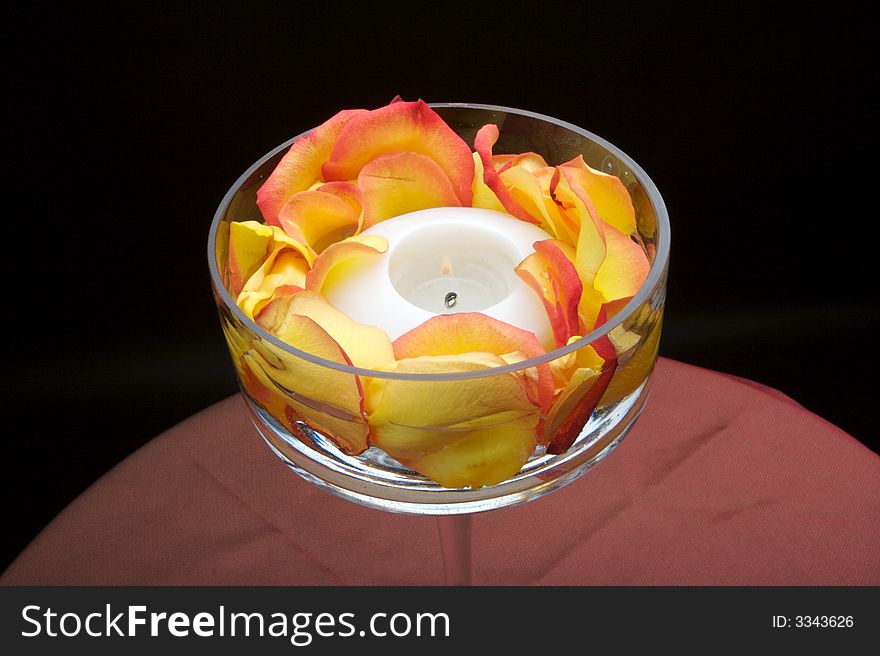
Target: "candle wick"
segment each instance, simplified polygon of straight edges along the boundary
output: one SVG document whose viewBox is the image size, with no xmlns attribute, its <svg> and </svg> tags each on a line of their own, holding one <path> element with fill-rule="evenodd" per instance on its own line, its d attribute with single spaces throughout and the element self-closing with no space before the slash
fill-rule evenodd
<svg viewBox="0 0 880 656">
<path fill-rule="evenodd" d="M 450 292 L 445 295 L 444 304 L 447 309 L 452 309 L 456 305 L 458 298 L 457 292 Z"/>
</svg>

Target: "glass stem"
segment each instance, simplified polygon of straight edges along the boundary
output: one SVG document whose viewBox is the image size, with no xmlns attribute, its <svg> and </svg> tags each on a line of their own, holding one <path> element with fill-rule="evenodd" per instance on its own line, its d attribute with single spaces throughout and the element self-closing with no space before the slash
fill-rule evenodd
<svg viewBox="0 0 880 656">
<path fill-rule="evenodd" d="M 467 586 L 472 584 L 471 568 L 472 562 L 472 514 L 462 514 L 454 515 L 437 516 L 437 523 L 443 559 L 446 584 L 452 586 Z"/>
</svg>

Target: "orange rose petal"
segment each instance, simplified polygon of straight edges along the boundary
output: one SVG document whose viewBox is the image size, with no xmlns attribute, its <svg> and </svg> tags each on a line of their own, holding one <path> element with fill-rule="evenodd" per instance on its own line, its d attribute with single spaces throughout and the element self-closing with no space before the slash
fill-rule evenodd
<svg viewBox="0 0 880 656">
<path fill-rule="evenodd" d="M 304 287 L 297 285 L 281 285 L 276 288 L 271 301 L 268 305 L 273 303 L 277 300 L 297 294 L 300 292 L 304 291 Z M 255 321 L 261 313 L 267 309 L 265 305 L 262 310 L 255 316 Z"/>
<path fill-rule="evenodd" d="M 518 417 L 535 414 L 536 409 L 528 398 L 521 378 L 507 374 L 479 378 L 456 380 L 426 381 L 391 378 L 373 378 L 367 390 L 365 409 L 372 420 L 408 427 L 429 428 L 473 427 L 472 421 L 505 413 Z M 436 356 L 422 356 L 398 360 L 393 372 L 407 374 L 449 374 L 490 369 L 504 365 L 506 361 L 487 351 Z M 422 443 L 418 450 L 437 448 L 432 441 Z"/>
<path fill-rule="evenodd" d="M 279 225 L 278 215 L 282 208 L 294 194 L 308 189 L 321 178 L 321 165 L 328 159 L 335 141 L 346 124 L 355 117 L 366 114 L 366 110 L 342 110 L 311 132 L 295 141 L 274 170 L 257 192 L 257 204 L 266 222 L 275 225 Z"/>
<path fill-rule="evenodd" d="M 425 355 L 437 356 L 476 352 L 489 352 L 497 355 L 519 351 L 523 352 L 529 359 L 545 353 L 534 334 L 480 313 L 474 312 L 464 312 L 433 317 L 396 339 L 393 344 L 395 354 L 398 359 L 410 358 Z"/>
<path fill-rule="evenodd" d="M 499 174 L 514 166 L 518 166 L 531 173 L 533 173 L 540 169 L 548 167 L 547 163 L 543 157 L 533 152 L 525 152 L 513 156 L 506 160 L 498 170 Z"/>
<path fill-rule="evenodd" d="M 597 339 L 590 345 L 597 355 L 604 360 L 606 365 L 611 361 L 617 359 L 617 354 L 613 345 L 606 335 Z M 600 309 L 595 326 L 597 328 L 603 325 L 609 319 L 608 310 L 609 304 L 605 303 Z"/>
<path fill-rule="evenodd" d="M 579 305 L 579 313 L 583 322 L 583 333 L 590 332 L 594 327 L 601 305 L 608 300 L 594 285 L 596 276 L 605 260 L 607 253 L 607 249 L 604 238 L 604 232 L 589 218 L 584 222 L 580 232 L 576 253 L 575 264 L 579 276 L 583 283 L 583 288 Z"/>
<path fill-rule="evenodd" d="M 554 391 L 558 394 L 563 388 L 567 386 L 575 369 L 576 356 L 576 352 L 560 356 L 548 363 L 553 377 L 554 385 Z M 568 342 L 570 344 L 581 336 L 572 336 Z"/>
<path fill-rule="evenodd" d="M 569 385 L 557 398 L 544 425 L 545 439 L 549 441 L 547 450 L 548 454 L 561 454 L 569 449 L 585 426 L 609 385 L 618 364 L 616 351 L 606 335 L 593 342 L 590 347 L 603 361 L 601 373 L 591 368 L 583 367 L 576 370 Z M 606 309 L 603 305 L 600 309 L 596 325 L 601 326 L 607 319 Z M 592 354 L 586 354 L 587 358 L 592 359 Z"/>
<path fill-rule="evenodd" d="M 236 299 L 236 303 L 245 313 L 248 317 L 253 318 L 274 296 L 279 288 L 284 289 L 291 287 L 304 288 L 309 265 L 299 252 L 286 246 L 278 246 L 269 256 L 263 264 L 249 279 Z"/>
<path fill-rule="evenodd" d="M 286 419 L 289 400 L 279 388 L 267 378 L 263 369 L 249 356 L 241 358 L 242 366 L 240 370 L 242 386 L 250 396 L 254 400 L 274 417 L 280 421 Z"/>
<path fill-rule="evenodd" d="M 635 352 L 625 353 L 623 357 L 629 356 L 629 360 L 619 368 L 599 403 L 604 404 L 616 402 L 633 392 L 643 383 L 655 365 L 659 348 L 662 320 L 657 320 L 649 330 L 648 334 L 642 337 L 640 342 L 630 347 Z"/>
<path fill-rule="evenodd" d="M 284 341 L 291 343 L 287 338 L 287 324 L 291 316 L 297 315 L 309 317 L 325 330 L 339 345 L 355 366 L 368 369 L 393 369 L 396 362 L 390 340 L 385 332 L 378 328 L 355 322 L 344 313 L 336 309 L 321 295 L 312 291 L 301 292 L 277 299 L 265 307 L 255 320 L 258 324 Z"/>
<path fill-rule="evenodd" d="M 438 207 L 460 206 L 460 202 L 450 180 L 439 165 L 429 157 L 413 152 L 399 152 L 376 157 L 363 166 L 358 176 L 358 185 L 361 189 L 364 209 L 364 227 L 368 228 L 381 221 L 413 211 Z"/>
<path fill-rule="evenodd" d="M 321 293 L 325 286 L 343 280 L 348 276 L 357 274 L 358 267 L 368 264 L 370 259 L 376 257 L 387 250 L 389 244 L 385 238 L 377 235 L 359 235 L 345 239 L 326 248 L 315 260 L 313 265 L 306 278 L 306 289 Z"/>
<path fill-rule="evenodd" d="M 301 421 L 328 438 L 347 455 L 358 455 L 369 447 L 370 428 L 365 419 L 361 416 L 328 404 L 323 404 L 310 399 L 307 392 L 293 397 L 274 382 L 274 377 L 280 373 L 253 351 L 245 355 L 246 364 L 263 386 L 270 390 L 272 401 L 270 405 L 264 407 L 289 428 L 293 429 L 292 422 Z M 341 380 L 334 390 L 339 391 L 343 390 Z M 276 415 L 278 408 L 282 408 L 282 413 Z"/>
<path fill-rule="evenodd" d="M 351 180 L 357 178 L 362 168 L 379 156 L 399 152 L 414 152 L 432 159 L 444 172 L 450 181 L 460 204 L 468 207 L 471 203 L 471 184 L 473 173 L 473 161 L 467 144 L 423 101 L 409 102 L 401 101 L 354 117 L 342 129 L 322 170 L 325 180 Z"/>
<path fill-rule="evenodd" d="M 632 300 L 632 296 L 627 297 L 623 297 L 610 301 L 604 302 L 604 308 L 606 313 L 607 319 L 611 319 L 617 314 Z"/>
<path fill-rule="evenodd" d="M 313 263 L 315 256 L 314 251 L 304 243 L 293 238 L 277 226 L 268 226 L 273 232 L 272 250 L 276 249 L 280 247 L 286 247 L 295 250 L 305 259 L 309 266 Z"/>
<path fill-rule="evenodd" d="M 306 245 L 317 254 L 321 252 L 328 246 L 354 234 L 358 227 L 360 210 L 336 194 L 317 190 L 300 192 L 291 197 L 281 210 L 278 216 L 279 223 L 286 234 Z"/>
<path fill-rule="evenodd" d="M 239 330 L 237 325 L 225 317 L 221 317 L 221 327 L 237 374 L 240 380 L 244 380 L 247 370 L 242 359 L 243 354 L 249 349 L 250 345 L 248 341 Z"/>
<path fill-rule="evenodd" d="M 374 443 L 393 457 L 409 462 L 467 438 L 477 431 L 524 420 L 532 427 L 532 440 L 534 445 L 538 411 L 528 398 L 521 378 L 507 374 L 462 380 L 425 381 L 374 378 L 367 388 L 365 405 L 373 431 Z M 505 361 L 489 353 L 472 353 L 447 356 L 425 356 L 400 360 L 395 371 L 399 373 L 430 374 L 446 374 L 465 371 L 477 371 L 503 365 Z"/>
<path fill-rule="evenodd" d="M 432 453 L 408 460 L 407 465 L 446 487 L 455 488 L 469 487 L 474 489 L 503 482 L 517 474 L 533 452 L 536 444 L 534 418 L 526 418 L 496 425 L 479 430 L 469 431 L 467 437 Z"/>
<path fill-rule="evenodd" d="M 362 199 L 361 192 L 357 185 L 351 182 L 345 181 L 335 181 L 323 183 L 316 187 L 316 191 L 332 194 L 350 205 L 354 211 L 359 212 L 362 210 Z"/>
<path fill-rule="evenodd" d="M 558 167 L 546 167 L 535 170 L 531 175 L 537 180 L 541 190 L 546 212 L 552 222 L 552 233 L 556 235 L 556 238 L 572 246 L 577 243 L 580 221 L 580 217 L 575 216 L 561 204 L 555 194 L 560 174 Z"/>
<path fill-rule="evenodd" d="M 564 242 L 556 240 L 545 240 L 534 244 L 535 252 L 520 263 L 515 270 L 518 276 L 532 289 L 536 292 L 544 304 L 554 335 L 557 347 L 565 345 L 570 337 L 579 332 L 578 309 L 583 286 L 573 262 L 575 255 L 574 249 Z"/>
<path fill-rule="evenodd" d="M 288 401 L 287 397 L 270 381 L 264 382 L 265 376 L 260 377 L 253 370 L 246 355 L 251 345 L 243 336 L 236 327 L 226 320 L 222 320 L 221 325 L 241 384 L 247 394 L 261 406 L 276 418 L 280 420 L 285 417 Z"/>
<path fill-rule="evenodd" d="M 498 128 L 493 124 L 485 124 L 477 133 L 474 142 L 474 146 L 482 162 L 484 182 L 494 193 L 507 212 L 517 218 L 530 223 L 540 224 L 540 220 L 533 216 L 517 202 L 502 180 L 493 163 L 492 148 L 497 141 L 499 136 Z"/>
<path fill-rule="evenodd" d="M 573 245 L 577 244 L 582 223 L 590 219 L 590 211 L 572 189 L 569 183 L 561 173 L 562 169 L 554 166 L 551 172 L 538 171 L 537 175 L 542 184 L 542 188 L 546 184 L 547 194 L 556 206 L 561 219 L 560 228 L 564 233 L 565 241 Z"/>
<path fill-rule="evenodd" d="M 538 178 L 523 167 L 515 166 L 499 174 L 502 182 L 509 192 L 512 199 L 532 217 L 540 226 L 544 230 L 553 236 L 558 238 L 566 236 L 566 232 L 563 228 L 563 222 L 557 206 L 552 201 L 549 195 L 549 188 L 546 197 Z"/>
<path fill-rule="evenodd" d="M 563 209 L 576 219 L 580 224 L 575 258 L 575 266 L 584 285 L 579 306 L 579 312 L 583 323 L 582 332 L 588 332 L 593 329 L 601 306 L 610 299 L 596 285 L 595 281 L 599 271 L 609 258 L 609 247 L 606 243 L 606 229 L 613 230 L 609 225 L 597 218 L 597 210 L 570 171 L 563 167 L 558 167 L 562 173 L 554 190 L 554 197 Z"/>
<path fill-rule="evenodd" d="M 274 298 L 263 306 L 258 312 L 254 314 L 254 322 L 267 331 L 277 335 L 276 329 L 281 326 L 288 311 L 291 297 L 300 292 L 304 291 L 303 288 L 291 285 L 288 285 L 277 288 Z"/>
<path fill-rule="evenodd" d="M 585 345 L 574 352 L 575 358 L 575 367 L 580 368 L 590 368 L 598 371 L 604 367 L 605 362 L 605 358 L 599 355 L 598 349 L 607 355 L 616 353 L 616 351 L 609 352 L 606 348 L 607 342 L 601 340 L 591 345 Z M 575 336 L 571 339 L 576 340 L 581 337 Z"/>
<path fill-rule="evenodd" d="M 470 312 L 435 316 L 396 339 L 392 344 L 398 360 L 426 355 L 433 356 L 452 355 L 473 352 L 490 352 L 498 355 L 520 351 L 529 359 L 543 355 L 544 351 L 534 334 L 480 313 Z M 546 364 L 537 366 L 537 384 L 526 385 L 531 397 L 542 409 L 548 409 L 553 397 L 552 374 Z"/>
<path fill-rule="evenodd" d="M 612 226 L 605 224 L 603 230 L 607 252 L 593 282 L 593 287 L 602 294 L 607 301 L 617 300 L 635 295 L 645 281 L 650 271 L 650 264 L 643 249 L 629 237 Z"/>
<path fill-rule="evenodd" d="M 515 158 L 517 154 L 492 154 L 491 159 L 493 167 L 496 171 L 500 171 L 504 166 L 508 162 Z"/>
<path fill-rule="evenodd" d="M 592 384 L 601 375 L 601 370 L 588 367 L 575 367 L 569 371 L 564 384 L 556 397 L 543 426 L 544 432 L 543 440 L 545 444 L 551 441 L 554 434 L 564 419 L 570 414 L 589 389 Z"/>
<path fill-rule="evenodd" d="M 609 362 L 608 368 L 600 373 L 589 369 L 578 369 L 572 379 L 572 392 L 564 391 L 557 400 L 560 410 L 554 414 L 555 406 L 550 412 L 553 418 L 545 423 L 545 429 L 550 437 L 547 449 L 548 454 L 556 455 L 564 453 L 569 449 L 585 426 L 613 377 L 617 364 L 616 360 Z"/>
<path fill-rule="evenodd" d="M 317 364 L 291 354 L 267 342 L 257 342 L 245 355 L 247 361 L 262 384 L 272 389 L 276 388 L 307 423 L 332 439 L 347 453 L 356 454 L 367 448 L 369 431 L 364 414 L 362 385 L 360 377 Z M 351 360 L 335 340 L 312 319 L 299 315 L 287 315 L 279 338 L 304 352 L 341 364 L 351 365 Z"/>
<path fill-rule="evenodd" d="M 229 283 L 229 291 L 233 296 L 237 296 L 243 288 L 246 282 L 261 265 L 270 252 L 273 239 L 273 232 L 271 228 L 255 221 L 233 222 L 229 225 L 228 263 Z"/>
<path fill-rule="evenodd" d="M 597 217 L 597 211 L 588 197 L 567 169 L 558 167 L 562 174 L 553 190 L 553 195 L 559 205 L 578 226 L 578 237 L 575 263 L 584 285 L 590 285 L 606 256 L 604 232 L 601 222 Z"/>
<path fill-rule="evenodd" d="M 472 183 L 472 207 L 478 208 L 489 209 L 502 212 L 506 212 L 506 210 L 495 194 L 486 184 L 484 180 L 483 165 L 479 155 L 477 152 L 473 153 L 474 167 L 474 177 Z"/>
<path fill-rule="evenodd" d="M 604 359 L 600 357 L 591 345 L 581 347 L 575 351 L 552 361 L 548 364 L 552 372 L 557 392 L 569 385 L 574 372 L 579 369 L 591 369 L 599 372 L 604 364 Z M 582 335 L 574 335 L 568 339 L 567 345 L 582 339 Z"/>
<path fill-rule="evenodd" d="M 599 217 L 626 235 L 630 235 L 636 231 L 636 220 L 634 207 L 630 196 L 622 182 L 619 178 L 591 168 L 585 162 L 582 155 L 560 166 L 570 173 L 590 198 L 595 206 Z"/>
</svg>

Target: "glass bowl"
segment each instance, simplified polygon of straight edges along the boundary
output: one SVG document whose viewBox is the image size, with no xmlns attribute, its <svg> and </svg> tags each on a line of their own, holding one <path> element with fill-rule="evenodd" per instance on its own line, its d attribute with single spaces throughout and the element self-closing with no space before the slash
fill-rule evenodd
<svg viewBox="0 0 880 656">
<path fill-rule="evenodd" d="M 528 111 L 488 105 L 440 103 L 431 106 L 471 147 L 478 128 L 494 122 L 501 132 L 494 153 L 538 152 L 553 166 L 581 155 L 591 167 L 621 178 L 636 209 L 637 231 L 631 238 L 642 245 L 651 264 L 648 276 L 636 295 L 601 326 L 574 343 L 529 360 L 495 368 L 446 374 L 409 374 L 368 370 L 321 358 L 286 344 L 245 316 L 229 292 L 226 268 L 230 221 L 262 220 L 255 194 L 296 138 L 279 145 L 251 166 L 230 188 L 214 215 L 208 242 L 208 258 L 214 295 L 242 392 L 256 429 L 278 457 L 303 478 L 342 497 L 367 506 L 389 511 L 443 516 L 487 511 L 535 499 L 578 478 L 610 453 L 632 427 L 648 398 L 661 328 L 670 238 L 667 210 L 657 188 L 640 166 L 614 145 L 572 124 Z M 577 401 L 590 392 L 588 384 L 560 405 L 551 421 L 576 423 L 577 436 L 565 453 L 549 454 L 544 446 L 537 445 L 520 470 L 502 482 L 473 489 L 442 486 L 399 463 L 374 445 L 358 455 L 348 455 L 329 436 L 367 430 L 364 418 L 339 406 L 320 389 L 305 388 L 292 378 L 267 392 L 265 371 L 282 372 L 304 368 L 355 385 L 377 378 L 440 389 L 465 386 L 475 379 L 501 377 L 564 364 L 588 346 L 608 345 L 608 338 L 616 336 L 617 366 L 593 413 L 578 417 Z M 449 430 L 406 425 L 423 439 L 455 441 Z M 536 411 L 531 423 L 540 427 L 551 420 Z M 507 429 L 501 425 L 480 427 L 486 435 Z"/>
</svg>

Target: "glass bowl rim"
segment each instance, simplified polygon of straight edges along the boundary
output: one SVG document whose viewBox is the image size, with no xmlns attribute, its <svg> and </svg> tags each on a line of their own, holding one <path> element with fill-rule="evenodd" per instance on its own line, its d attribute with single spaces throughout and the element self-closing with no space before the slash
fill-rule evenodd
<svg viewBox="0 0 880 656">
<path fill-rule="evenodd" d="M 603 147 L 627 165 L 644 189 L 655 211 L 656 225 L 656 245 L 655 258 L 646 280 L 635 295 L 613 318 L 576 341 L 533 358 L 506 365 L 472 371 L 431 374 L 402 373 L 361 368 L 325 359 L 293 347 L 262 328 L 240 309 L 223 284 L 216 259 L 216 243 L 219 227 L 233 198 L 247 180 L 267 161 L 313 130 L 309 129 L 275 147 L 251 165 L 230 187 L 215 212 L 208 237 L 208 263 L 213 287 L 227 309 L 253 333 L 289 354 L 320 366 L 350 374 L 374 378 L 420 381 L 454 381 L 502 375 L 546 364 L 593 343 L 621 324 L 648 300 L 655 288 L 661 283 L 668 261 L 670 246 L 670 227 L 667 209 L 657 187 L 642 167 L 620 149 L 598 135 L 565 121 L 531 111 L 490 104 L 442 103 L 428 103 L 431 108 L 452 108 L 475 109 L 507 113 L 547 122 L 572 131 Z"/>
</svg>

